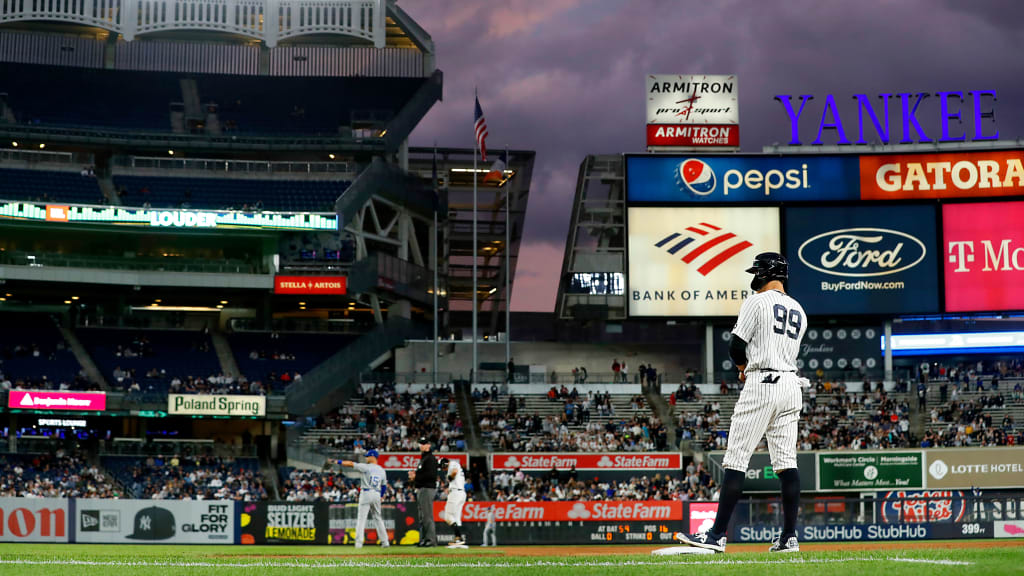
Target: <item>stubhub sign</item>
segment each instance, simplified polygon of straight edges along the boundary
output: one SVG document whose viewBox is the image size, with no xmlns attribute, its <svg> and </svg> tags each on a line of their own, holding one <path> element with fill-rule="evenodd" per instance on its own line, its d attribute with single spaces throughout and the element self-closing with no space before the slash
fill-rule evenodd
<svg viewBox="0 0 1024 576">
<path fill-rule="evenodd" d="M 859 177 L 859 164 L 856 156 L 805 156 L 789 157 L 767 156 L 673 156 L 659 155 L 655 156 L 627 156 L 626 161 L 627 193 L 629 202 L 677 203 L 734 201 L 739 202 L 817 201 L 860 200 Z"/>
</svg>

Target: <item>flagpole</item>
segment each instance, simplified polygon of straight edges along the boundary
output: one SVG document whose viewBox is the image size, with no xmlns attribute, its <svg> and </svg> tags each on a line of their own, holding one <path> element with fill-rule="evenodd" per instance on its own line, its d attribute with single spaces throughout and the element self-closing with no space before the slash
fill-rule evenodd
<svg viewBox="0 0 1024 576">
<path fill-rule="evenodd" d="M 477 381 L 478 354 L 477 347 L 477 334 L 478 330 L 477 309 L 478 305 L 477 300 L 477 182 L 478 178 L 477 169 L 478 138 L 474 136 L 473 173 L 473 202 L 472 225 L 472 336 L 472 354 L 471 385 L 475 385 Z M 475 89 L 475 103 L 477 95 Z"/>
<path fill-rule="evenodd" d="M 506 356 L 505 361 L 507 366 L 511 360 L 510 343 L 511 339 L 510 322 L 510 291 L 511 279 L 510 256 L 510 234 L 511 220 L 510 203 L 511 185 L 506 190 L 506 240 L 505 244 L 506 284 L 505 288 L 506 306 Z M 509 154 L 508 147 L 506 144 L 505 155 L 505 169 L 510 170 L 511 160 Z M 509 384 L 512 383 L 514 375 L 510 373 L 508 376 Z"/>
<path fill-rule="evenodd" d="M 439 194 L 437 167 L 437 152 L 435 143 L 433 158 L 432 185 L 435 196 L 431 245 L 431 261 L 433 269 L 433 346 L 432 369 L 432 386 L 438 386 L 438 344 L 439 332 L 438 305 L 438 224 Z"/>
</svg>

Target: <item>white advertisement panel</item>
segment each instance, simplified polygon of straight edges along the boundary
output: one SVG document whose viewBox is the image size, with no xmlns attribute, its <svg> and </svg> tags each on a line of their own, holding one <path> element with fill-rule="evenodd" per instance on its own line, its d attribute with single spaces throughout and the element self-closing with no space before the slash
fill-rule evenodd
<svg viewBox="0 0 1024 576">
<path fill-rule="evenodd" d="M 116 500 L 77 499 L 76 504 L 76 541 L 82 543 L 137 543 L 233 544 L 234 540 L 234 501 Z"/>
<path fill-rule="evenodd" d="M 250 417 L 266 415 L 266 400 L 264 396 L 252 395 L 190 395 L 168 394 L 168 413 L 174 415 L 242 416 Z"/>
<path fill-rule="evenodd" d="M 40 542 L 65 543 L 69 541 L 69 508 L 67 499 L 49 498 L 16 498 L 6 497 L 0 499 L 0 542 Z"/>
<path fill-rule="evenodd" d="M 672 75 L 647 75 L 646 80 L 647 108 L 646 119 L 647 125 L 703 125 L 707 124 L 726 125 L 735 125 L 739 123 L 738 108 L 738 78 L 734 75 Z"/>
<path fill-rule="evenodd" d="M 629 312 L 630 316 L 737 316 L 742 301 L 750 294 L 751 275 L 745 272 L 756 254 L 767 251 L 780 252 L 779 209 L 775 207 L 629 207 L 628 212 L 628 280 Z"/>
</svg>

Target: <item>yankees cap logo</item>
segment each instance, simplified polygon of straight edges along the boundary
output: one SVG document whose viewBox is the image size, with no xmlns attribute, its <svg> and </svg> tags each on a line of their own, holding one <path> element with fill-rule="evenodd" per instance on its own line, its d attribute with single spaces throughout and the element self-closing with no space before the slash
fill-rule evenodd
<svg viewBox="0 0 1024 576">
<path fill-rule="evenodd" d="M 753 246 L 751 242 L 740 239 L 733 233 L 724 231 L 719 227 L 709 223 L 703 222 L 696 225 L 686 227 L 684 233 L 676 232 L 671 234 L 654 244 L 657 248 L 665 248 L 669 255 L 674 255 L 686 248 L 689 250 L 680 258 L 685 264 L 690 264 L 706 254 L 709 258 L 702 262 L 697 271 L 702 275 L 706 276 L 719 266 L 737 254 Z M 693 247 L 689 245 L 696 243 Z"/>
</svg>

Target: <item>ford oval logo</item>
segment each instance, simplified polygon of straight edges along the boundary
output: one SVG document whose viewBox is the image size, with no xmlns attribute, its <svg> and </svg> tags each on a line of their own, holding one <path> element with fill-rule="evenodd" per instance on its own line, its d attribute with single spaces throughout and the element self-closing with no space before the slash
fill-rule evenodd
<svg viewBox="0 0 1024 576">
<path fill-rule="evenodd" d="M 925 244 L 913 236 L 899 231 L 877 228 L 850 228 L 822 233 L 805 241 L 798 250 L 798 257 L 807 266 L 819 272 L 838 276 L 855 277 L 867 277 L 889 275 L 912 268 L 923 260 L 927 252 Z"/>
</svg>

